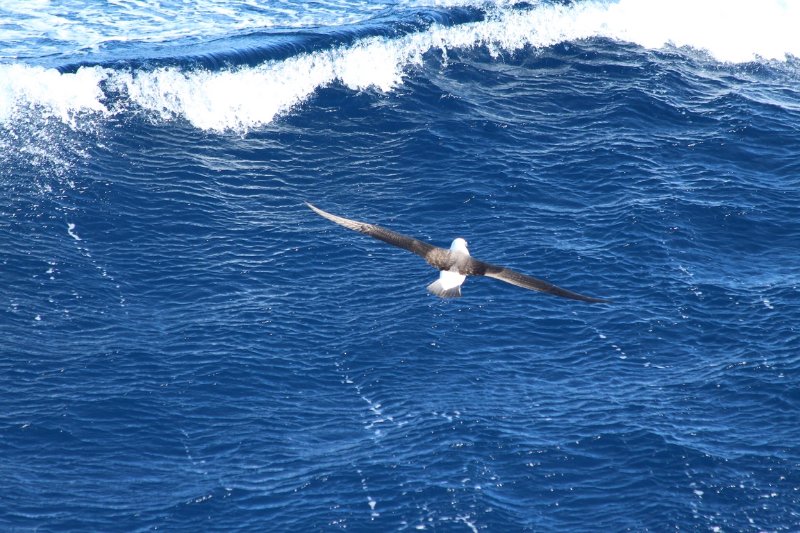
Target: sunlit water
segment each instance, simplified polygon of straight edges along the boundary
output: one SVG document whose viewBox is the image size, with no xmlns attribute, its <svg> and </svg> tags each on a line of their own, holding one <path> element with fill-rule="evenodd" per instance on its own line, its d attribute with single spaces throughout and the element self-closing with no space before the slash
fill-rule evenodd
<svg viewBox="0 0 800 533">
<path fill-rule="evenodd" d="M 622 1 L 615 3 L 324 2 L 304 4 L 206 2 L 167 2 L 0 2 L 0 454 L 0 527 L 17 531 L 412 530 L 463 531 L 795 531 L 800 521 L 800 354 L 800 194 L 797 8 L 790 2 L 716 3 Z M 466 237 L 473 255 L 615 303 L 592 305 L 530 292 L 490 279 L 467 279 L 461 300 L 438 300 L 424 289 L 438 275 L 418 257 L 332 224 L 309 211 L 304 200 L 340 215 L 382 225 L 445 247 L 457 236 Z"/>
</svg>

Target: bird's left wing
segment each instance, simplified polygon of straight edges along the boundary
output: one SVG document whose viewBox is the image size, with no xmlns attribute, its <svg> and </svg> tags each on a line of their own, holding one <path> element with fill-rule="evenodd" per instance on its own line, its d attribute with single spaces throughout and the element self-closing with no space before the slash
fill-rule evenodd
<svg viewBox="0 0 800 533">
<path fill-rule="evenodd" d="M 587 296 L 559 287 L 543 280 L 526 275 L 504 267 L 494 265 L 480 261 L 476 259 L 472 259 L 469 264 L 469 270 L 468 274 L 475 275 L 481 275 L 497 279 L 513 285 L 528 289 L 547 293 L 553 295 L 576 300 L 593 303 L 610 303 L 609 300 Z"/>
<path fill-rule="evenodd" d="M 393 231 L 380 226 L 363 222 L 357 221 L 334 215 L 316 207 L 306 201 L 308 207 L 321 216 L 335 223 L 344 227 L 372 237 L 397 247 L 405 249 L 425 258 L 427 258 L 428 254 L 437 247 L 425 242 Z"/>
</svg>

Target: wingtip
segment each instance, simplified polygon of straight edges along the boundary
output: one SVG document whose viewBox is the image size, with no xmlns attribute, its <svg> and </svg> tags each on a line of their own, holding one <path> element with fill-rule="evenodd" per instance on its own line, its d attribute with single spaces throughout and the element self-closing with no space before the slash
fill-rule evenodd
<svg viewBox="0 0 800 533">
<path fill-rule="evenodd" d="M 560 296 L 589 303 L 596 304 L 610 304 L 614 302 L 609 299 L 583 295 L 584 294 L 575 293 L 565 290 L 566 294 L 560 294 Z"/>
<path fill-rule="evenodd" d="M 331 217 L 332 215 L 326 212 L 307 201 L 304 201 L 305 205 L 314 212 L 319 215 L 332 220 Z"/>
</svg>

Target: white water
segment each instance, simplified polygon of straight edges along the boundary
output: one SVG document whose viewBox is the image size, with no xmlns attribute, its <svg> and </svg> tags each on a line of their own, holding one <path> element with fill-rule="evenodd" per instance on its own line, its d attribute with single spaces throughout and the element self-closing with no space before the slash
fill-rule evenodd
<svg viewBox="0 0 800 533">
<path fill-rule="evenodd" d="M 203 130 L 244 130 L 268 123 L 303 102 L 319 88 L 338 82 L 354 90 L 375 89 L 388 92 L 402 83 L 405 73 L 420 63 L 425 52 L 485 46 L 493 53 L 509 53 L 526 46 L 545 47 L 561 42 L 596 37 L 604 37 L 633 43 L 656 50 L 669 46 L 696 48 L 723 62 L 745 62 L 759 60 L 786 60 L 787 56 L 800 58 L 800 2 L 765 0 L 754 2 L 726 2 L 719 0 L 621 0 L 617 2 L 585 2 L 569 6 L 551 5 L 522 10 L 502 5 L 492 7 L 486 21 L 449 26 L 434 25 L 421 32 L 396 38 L 374 37 L 361 40 L 350 46 L 325 50 L 250 67 L 218 71 L 188 70 L 173 67 L 154 70 L 123 71 L 93 67 L 68 74 L 18 63 L 0 66 L 0 125 L 33 108 L 43 115 L 72 123 L 77 115 L 91 113 L 109 114 L 133 105 L 162 120 L 183 119 Z M 112 110 L 101 83 L 123 97 Z M 172 35 L 166 29 L 161 38 Z"/>
</svg>

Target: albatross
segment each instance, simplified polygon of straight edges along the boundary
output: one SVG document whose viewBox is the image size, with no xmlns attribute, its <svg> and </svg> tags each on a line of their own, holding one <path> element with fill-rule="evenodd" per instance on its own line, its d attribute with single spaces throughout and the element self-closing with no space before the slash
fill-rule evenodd
<svg viewBox="0 0 800 533">
<path fill-rule="evenodd" d="M 470 255 L 466 240 L 460 237 L 453 240 L 449 249 L 441 248 L 415 238 L 404 235 L 380 226 L 341 217 L 325 211 L 305 201 L 308 207 L 319 215 L 337 224 L 395 246 L 412 252 L 424 258 L 427 263 L 440 271 L 439 278 L 427 286 L 428 291 L 437 296 L 444 298 L 461 297 L 461 287 L 467 276 L 487 276 L 520 287 L 570 299 L 593 303 L 608 303 L 609 300 L 587 296 L 561 288 L 546 281 L 529 276 L 504 267 L 477 260 Z"/>
</svg>

